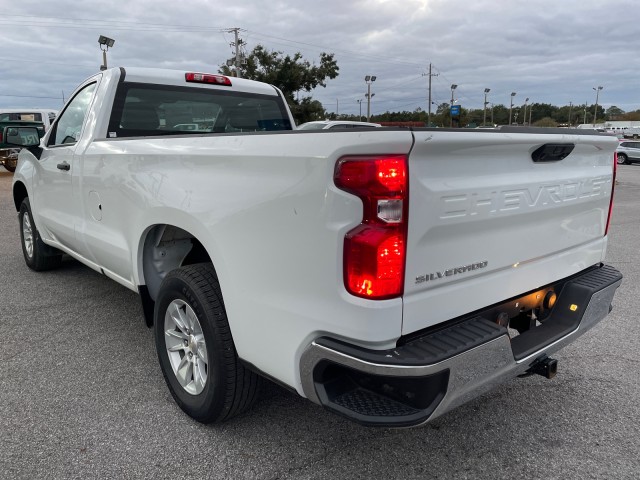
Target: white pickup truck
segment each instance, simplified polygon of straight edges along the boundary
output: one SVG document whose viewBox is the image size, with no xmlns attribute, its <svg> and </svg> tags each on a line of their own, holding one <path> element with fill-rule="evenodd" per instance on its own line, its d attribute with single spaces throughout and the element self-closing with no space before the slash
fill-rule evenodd
<svg viewBox="0 0 640 480">
<path fill-rule="evenodd" d="M 25 261 L 34 271 L 57 267 L 65 254 L 140 294 L 147 323 L 154 328 L 158 358 L 169 389 L 182 410 L 201 422 L 221 422 L 249 408 L 264 377 L 277 382 L 331 411 L 365 425 L 404 427 L 422 424 L 508 379 L 531 372 L 553 377 L 558 363 L 548 356 L 606 317 L 622 275 L 604 264 L 615 177 L 616 138 L 587 131 L 531 129 L 462 130 L 393 128 L 297 131 L 283 96 L 275 86 L 219 75 L 151 69 L 114 68 L 83 81 L 41 142 L 28 127 L 7 129 L 4 137 L 23 148 L 12 184 Z"/>
</svg>

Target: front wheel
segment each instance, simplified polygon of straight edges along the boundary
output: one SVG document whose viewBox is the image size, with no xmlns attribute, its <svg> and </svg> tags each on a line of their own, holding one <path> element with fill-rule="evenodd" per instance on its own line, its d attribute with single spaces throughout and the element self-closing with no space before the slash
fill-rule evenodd
<svg viewBox="0 0 640 480">
<path fill-rule="evenodd" d="M 154 324 L 156 348 L 164 378 L 174 399 L 183 411 L 196 420 L 205 423 L 219 423 L 241 413 L 251 406 L 258 394 L 260 383 L 260 376 L 242 366 L 238 358 L 228 322 L 219 283 L 213 265 L 206 263 L 183 267 L 170 272 L 162 282 L 155 307 Z"/>
<path fill-rule="evenodd" d="M 62 253 L 58 250 L 44 244 L 35 225 L 31 211 L 29 199 L 25 198 L 21 205 L 19 213 L 19 220 L 22 249 L 25 262 L 29 268 L 36 271 L 40 271 L 52 269 L 57 267 L 61 264 L 62 258 Z"/>
<path fill-rule="evenodd" d="M 625 153 L 618 153 L 617 156 L 617 163 L 621 165 L 627 163 L 628 159 Z"/>
</svg>

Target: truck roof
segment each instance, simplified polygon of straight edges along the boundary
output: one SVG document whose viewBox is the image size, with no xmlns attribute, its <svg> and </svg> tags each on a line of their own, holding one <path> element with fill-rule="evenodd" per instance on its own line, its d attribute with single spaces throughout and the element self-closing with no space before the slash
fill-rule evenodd
<svg viewBox="0 0 640 480">
<path fill-rule="evenodd" d="M 130 82 L 149 83 L 156 84 L 180 86 L 191 86 L 201 88 L 226 89 L 266 95 L 278 96 L 276 88 L 271 85 L 251 80 L 222 75 L 214 71 L 204 72 L 198 69 L 192 69 L 178 70 L 154 68 L 128 67 L 121 67 L 125 72 L 125 81 Z M 201 73 L 209 75 L 223 76 L 230 80 L 231 86 L 211 84 L 209 83 L 188 83 L 185 79 L 185 73 Z"/>
</svg>

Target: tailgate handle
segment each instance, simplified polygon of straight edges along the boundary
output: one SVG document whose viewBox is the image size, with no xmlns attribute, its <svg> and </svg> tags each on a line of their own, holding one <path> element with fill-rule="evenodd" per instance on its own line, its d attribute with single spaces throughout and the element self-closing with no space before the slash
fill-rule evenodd
<svg viewBox="0 0 640 480">
<path fill-rule="evenodd" d="M 566 144 L 545 144 L 535 150 L 531 155 L 533 162 L 551 162 L 563 160 L 565 158 L 572 152 L 576 144 L 568 143 Z"/>
</svg>

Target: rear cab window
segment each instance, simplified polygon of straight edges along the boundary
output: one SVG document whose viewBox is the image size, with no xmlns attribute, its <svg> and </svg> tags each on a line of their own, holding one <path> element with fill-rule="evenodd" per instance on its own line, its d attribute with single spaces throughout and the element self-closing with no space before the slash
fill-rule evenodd
<svg viewBox="0 0 640 480">
<path fill-rule="evenodd" d="M 113 138 L 220 133 L 232 133 L 288 130 L 292 129 L 287 112 L 278 96 L 274 96 L 217 89 L 123 82 L 119 85 L 109 123 L 107 138 Z"/>
<path fill-rule="evenodd" d="M 0 113 L 0 121 L 4 122 L 11 121 L 35 121 L 42 122 L 42 117 L 41 113 L 33 112 L 7 112 L 5 113 Z"/>
</svg>

